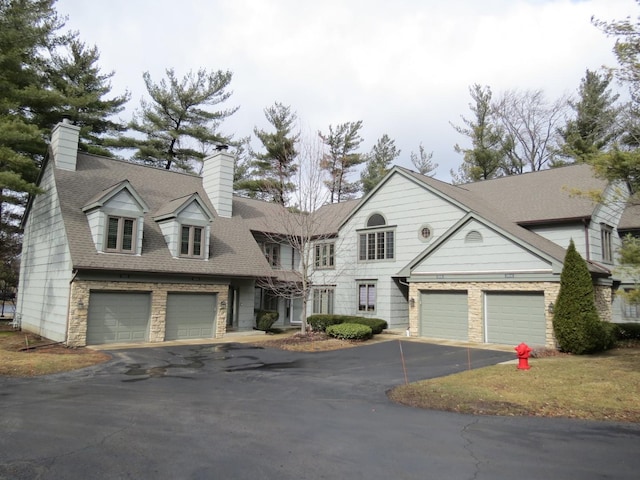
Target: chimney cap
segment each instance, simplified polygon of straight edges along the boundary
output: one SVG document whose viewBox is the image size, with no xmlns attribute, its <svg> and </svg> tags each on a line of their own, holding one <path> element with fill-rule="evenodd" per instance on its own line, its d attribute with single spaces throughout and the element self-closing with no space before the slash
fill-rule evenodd
<svg viewBox="0 0 640 480">
<path fill-rule="evenodd" d="M 224 144 L 219 144 L 215 146 L 216 151 L 224 151 L 228 150 L 229 146 L 230 145 Z"/>
</svg>

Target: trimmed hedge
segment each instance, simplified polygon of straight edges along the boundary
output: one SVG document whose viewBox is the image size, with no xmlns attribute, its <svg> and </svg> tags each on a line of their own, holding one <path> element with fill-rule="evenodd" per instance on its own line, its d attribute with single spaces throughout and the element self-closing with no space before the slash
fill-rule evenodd
<svg viewBox="0 0 640 480">
<path fill-rule="evenodd" d="M 259 310 L 256 314 L 256 329 L 267 332 L 271 329 L 272 325 L 277 321 L 279 317 L 279 313 L 276 311 Z"/>
<path fill-rule="evenodd" d="M 373 334 L 378 334 L 388 327 L 387 321 L 381 319 L 364 317 L 359 316 L 341 315 L 315 314 L 317 315 L 312 315 L 307 318 L 308 323 L 314 331 L 326 331 L 327 327 L 333 325 L 345 324 L 345 323 L 365 325 L 371 328 Z"/>
<path fill-rule="evenodd" d="M 363 340 L 371 338 L 373 334 L 371 328 L 365 325 L 353 323 L 344 323 L 340 324 L 336 324 L 327 326 L 326 331 L 327 335 L 344 340 Z"/>
<path fill-rule="evenodd" d="M 613 329 L 614 327 L 615 335 L 617 340 L 640 340 L 640 323 L 611 323 Z"/>
</svg>

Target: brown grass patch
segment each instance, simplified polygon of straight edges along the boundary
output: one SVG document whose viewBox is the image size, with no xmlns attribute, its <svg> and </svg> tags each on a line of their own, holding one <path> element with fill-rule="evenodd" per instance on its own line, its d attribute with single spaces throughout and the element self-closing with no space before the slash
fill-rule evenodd
<svg viewBox="0 0 640 480">
<path fill-rule="evenodd" d="M 476 414 L 507 415 L 521 415 L 576 418 L 592 420 L 607 420 L 627 422 L 640 422 L 640 348 L 613 349 L 603 354 L 588 356 L 554 356 L 530 360 L 531 370 L 518 370 L 514 364 L 506 364 L 468 371 L 446 377 L 423 381 L 397 387 L 389 392 L 389 398 L 400 403 L 416 407 Z"/>
<path fill-rule="evenodd" d="M 270 340 L 261 341 L 259 345 L 291 351 L 306 352 L 311 352 L 328 351 L 354 347 L 362 344 L 362 341 L 352 341 L 342 340 L 330 337 L 323 332 L 310 332 L 305 334 L 299 333 L 289 334 L 281 338 Z"/>
<path fill-rule="evenodd" d="M 0 331 L 0 375 L 19 377 L 29 377 L 63 372 L 95 365 L 109 360 L 111 357 L 106 353 L 84 348 L 69 348 L 33 334 L 17 331 Z"/>
</svg>

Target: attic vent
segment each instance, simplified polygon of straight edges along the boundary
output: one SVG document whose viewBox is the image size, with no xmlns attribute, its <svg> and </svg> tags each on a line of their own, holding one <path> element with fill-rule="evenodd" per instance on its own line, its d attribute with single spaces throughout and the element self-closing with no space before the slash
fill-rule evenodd
<svg viewBox="0 0 640 480">
<path fill-rule="evenodd" d="M 386 225 L 386 222 L 384 218 L 381 214 L 375 213 L 368 218 L 367 223 L 367 227 L 371 227 L 382 226 Z"/>
<path fill-rule="evenodd" d="M 482 243 L 483 239 L 481 233 L 478 231 L 475 230 L 468 232 L 465 238 L 465 243 Z"/>
</svg>

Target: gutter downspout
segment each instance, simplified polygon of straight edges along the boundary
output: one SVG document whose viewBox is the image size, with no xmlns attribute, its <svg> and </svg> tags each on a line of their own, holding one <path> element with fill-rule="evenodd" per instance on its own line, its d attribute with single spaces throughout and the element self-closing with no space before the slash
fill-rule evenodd
<svg viewBox="0 0 640 480">
<path fill-rule="evenodd" d="M 590 261 L 590 251 L 589 232 L 588 227 L 589 219 L 584 218 L 583 221 L 585 238 L 586 258 L 587 261 Z"/>
</svg>

